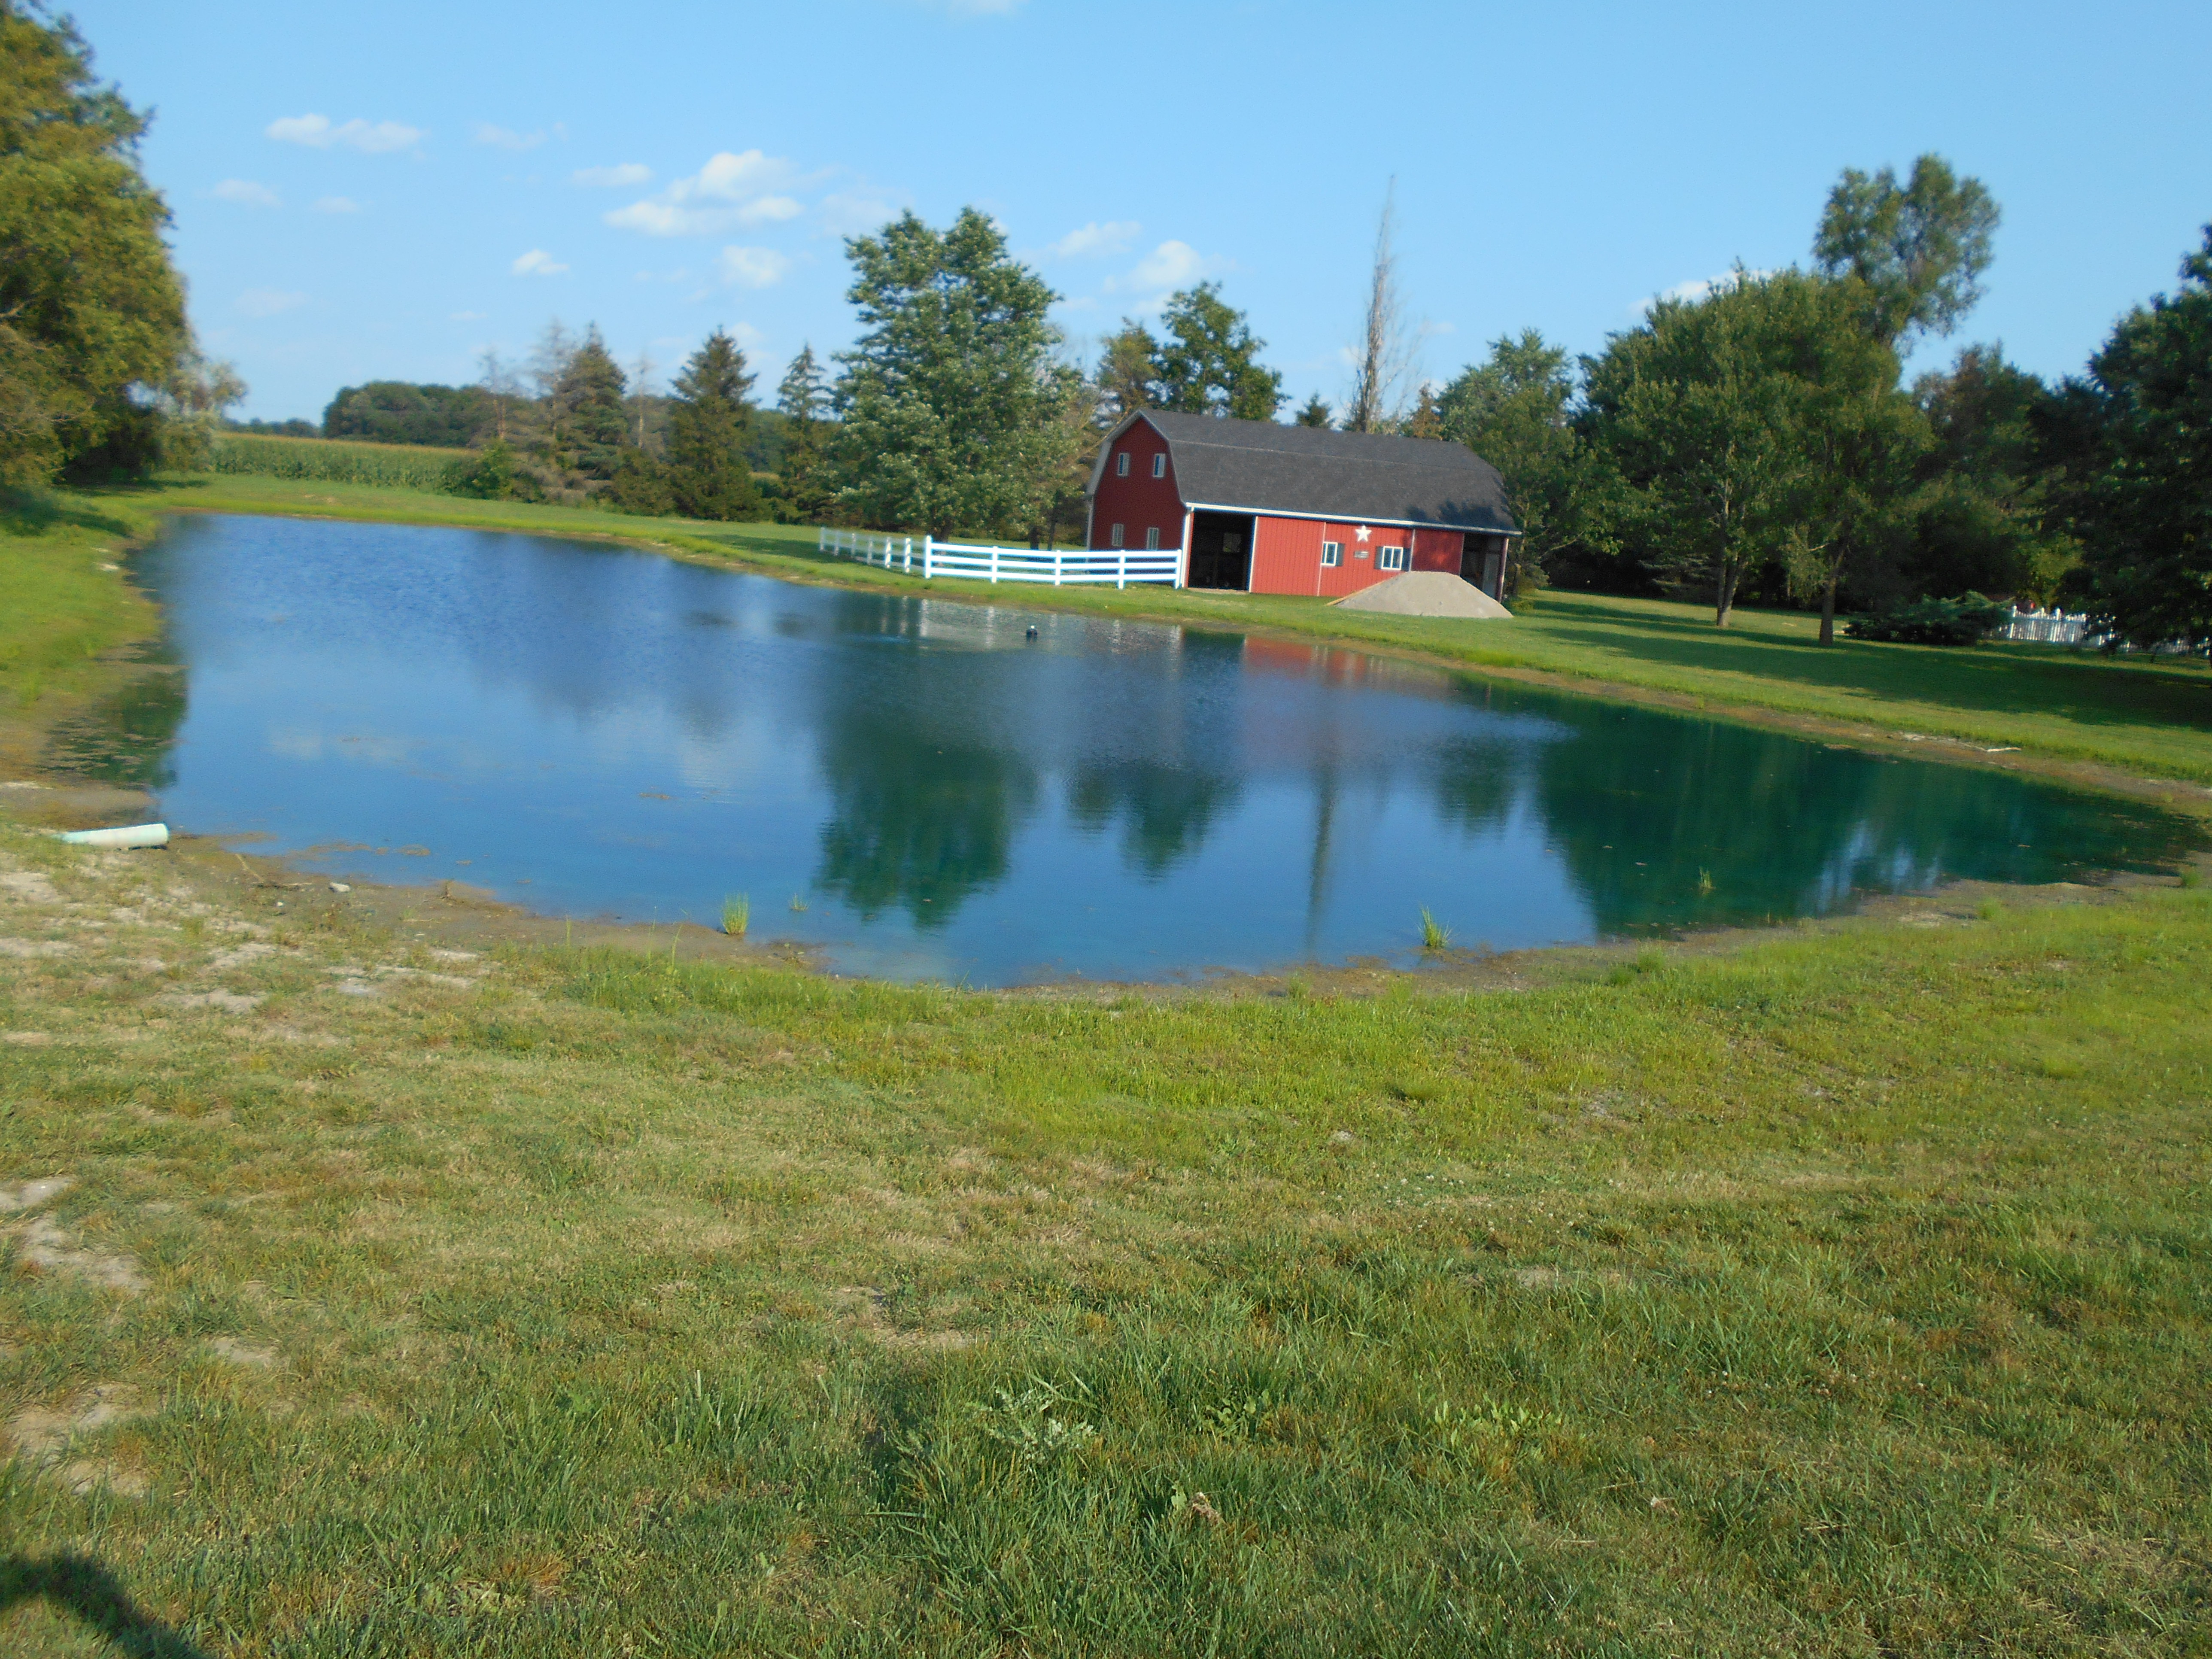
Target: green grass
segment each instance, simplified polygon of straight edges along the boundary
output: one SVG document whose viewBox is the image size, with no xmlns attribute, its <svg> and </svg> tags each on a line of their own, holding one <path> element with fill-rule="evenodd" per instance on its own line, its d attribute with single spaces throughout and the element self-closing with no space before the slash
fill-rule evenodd
<svg viewBox="0 0 2212 1659">
<path fill-rule="evenodd" d="M 12 768 L 26 764 L 36 749 L 36 732 L 79 703 L 103 679 L 103 659 L 118 647 L 150 635 L 159 624 L 154 606 L 126 586 L 115 566 L 131 537 L 145 526 L 143 514 L 115 511 L 104 502 L 60 492 L 0 493 L 0 762 Z"/>
<path fill-rule="evenodd" d="M 2212 786 L 2212 673 L 2200 662 L 2119 659 L 2014 641 L 1954 651 L 1841 639 L 1825 649 L 1816 643 L 1817 619 L 1803 613 L 1737 611 L 1730 629 L 1715 629 L 1704 606 L 1559 592 L 1544 593 L 1510 623 L 1482 623 L 1342 612 L 1313 599 L 1194 592 L 996 586 L 945 580 L 932 591 L 1048 609 L 1243 629 L 1412 654 L 1496 676 L 1664 702 L 1718 715 L 1808 723 L 1825 734 L 1887 743 L 1934 738 L 1920 753 L 2016 750 L 2032 758 L 2111 768 L 2140 776 Z M 223 477 L 174 483 L 158 498 L 174 507 L 459 524 L 638 541 L 684 556 L 875 590 L 921 592 L 921 579 L 818 556 L 810 528 L 714 525 L 333 484 L 319 489 L 266 477 Z M 2185 791 L 2178 804 L 2205 810 L 2205 791 Z"/>
<path fill-rule="evenodd" d="M 742 939 L 747 933 L 750 920 L 750 900 L 746 895 L 740 894 L 726 896 L 721 909 L 722 932 L 727 936 Z"/>
<path fill-rule="evenodd" d="M 102 856 L 7 836 L 0 1042 L 0 1184 L 65 1174 L 74 1187 L 1 1221 L 0 1397 L 37 1450 L 0 1472 L 0 1649 L 33 1655 L 110 1652 L 69 1607 L 101 1581 L 209 1654 L 976 1653 L 2189 1654 L 2212 1616 L 2212 897 L 2173 887 L 1791 931 L 1733 949 L 1544 957 L 1495 992 L 1375 975 L 1369 992 L 988 994 L 560 949 L 457 963 L 266 888 L 194 899 L 155 854 Z"/>
</svg>

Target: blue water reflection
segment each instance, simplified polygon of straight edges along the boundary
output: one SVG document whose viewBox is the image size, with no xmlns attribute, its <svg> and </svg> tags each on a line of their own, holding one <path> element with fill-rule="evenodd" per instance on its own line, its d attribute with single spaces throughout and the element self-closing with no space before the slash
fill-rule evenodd
<svg viewBox="0 0 2212 1659">
<path fill-rule="evenodd" d="M 322 870 L 393 880 L 455 878 L 551 913 L 713 922 L 725 894 L 750 896 L 756 936 L 803 939 L 843 971 L 1005 983 L 1060 973 L 1121 978 L 1409 951 L 1425 906 L 1465 942 L 1502 948 L 1834 910 L 1863 890 L 1922 888 L 1947 875 L 2030 881 L 2166 861 L 2191 843 L 2181 820 L 2002 775 L 1864 756 L 1745 728 L 1473 683 L 1358 653 L 1212 633 L 992 608 L 975 597 L 892 598 L 803 586 L 563 540 L 450 530 L 208 517 L 176 520 L 135 565 L 167 610 L 173 675 L 71 734 L 68 760 L 156 786 L 169 819 L 195 832 L 257 836 Z"/>
</svg>

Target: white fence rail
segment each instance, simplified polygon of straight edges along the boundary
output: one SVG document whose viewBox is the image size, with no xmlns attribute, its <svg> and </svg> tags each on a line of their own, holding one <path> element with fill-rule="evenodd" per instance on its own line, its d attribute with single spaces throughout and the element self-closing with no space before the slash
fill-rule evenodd
<svg viewBox="0 0 2212 1659">
<path fill-rule="evenodd" d="M 871 532 L 824 529 L 819 531 L 818 548 L 821 552 L 933 580 L 940 577 L 1062 585 L 1152 583 L 1181 586 L 1182 556 L 1180 549 L 1032 550 L 969 544 Z"/>
</svg>

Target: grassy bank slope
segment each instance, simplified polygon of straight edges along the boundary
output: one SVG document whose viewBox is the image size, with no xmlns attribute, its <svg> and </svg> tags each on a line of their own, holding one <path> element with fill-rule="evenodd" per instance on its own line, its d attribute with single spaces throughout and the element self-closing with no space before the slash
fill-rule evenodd
<svg viewBox="0 0 2212 1659">
<path fill-rule="evenodd" d="M 464 961 L 364 930 L 301 891 L 194 899 L 158 855 L 98 857 L 0 836 L 0 1382 L 16 1461 L 0 1468 L 0 1648 L 32 1654 L 107 1652 L 88 1629 L 126 1596 L 210 1654 L 938 1653 L 2185 1654 L 2212 1617 L 2212 1223 L 2207 1219 L 2212 894 L 2168 888 L 1805 930 L 1726 953 L 1547 957 L 1522 991 L 1449 994 L 1378 977 L 1373 997 L 1011 998 L 557 951 Z"/>
<path fill-rule="evenodd" d="M 45 729 L 112 678 L 101 660 L 118 647 L 151 635 L 159 624 L 155 607 L 126 585 L 116 563 L 132 537 L 147 530 L 149 516 L 132 507 L 70 495 L 0 493 L 0 767 L 11 775 L 30 766 Z"/>
<path fill-rule="evenodd" d="M 1716 630 L 1700 606 L 1559 592 L 1545 594 L 1511 623 L 1480 624 L 1342 612 L 1313 600 L 1237 594 L 999 586 L 945 581 L 932 591 L 1050 608 L 1272 629 L 1322 641 L 1420 653 L 1447 662 L 1586 690 L 1607 690 L 1751 717 L 1783 715 L 1891 735 L 1950 738 L 1979 750 L 2014 748 L 2034 756 L 2107 765 L 2140 775 L 2212 784 L 2212 673 L 2196 663 L 2119 659 L 2019 643 L 1951 651 L 1850 641 L 1819 648 L 1814 619 L 1796 612 L 1739 612 L 1730 630 Z M 697 557 L 738 560 L 763 570 L 867 586 L 918 592 L 920 580 L 817 557 L 812 531 L 771 526 L 722 526 L 467 501 L 408 491 L 228 477 L 179 486 L 166 497 L 175 507 L 460 524 L 652 541 Z"/>
</svg>

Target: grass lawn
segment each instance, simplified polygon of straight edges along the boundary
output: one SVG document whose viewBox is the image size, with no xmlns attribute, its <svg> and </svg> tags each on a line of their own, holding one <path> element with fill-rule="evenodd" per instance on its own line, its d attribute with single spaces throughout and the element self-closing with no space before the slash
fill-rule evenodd
<svg viewBox="0 0 2212 1659">
<path fill-rule="evenodd" d="M 844 981 L 663 951 L 439 949 L 323 889 L 226 884 L 175 855 L 85 854 L 0 825 L 0 1652 L 40 1655 L 1027 1654 L 2203 1654 L 2212 1620 L 2212 891 L 2194 884 L 1939 895 L 1860 919 L 1664 947 L 1532 954 L 1470 988 L 1383 973 L 1171 992 L 979 993 Z M 1479 641 L 1486 664 L 1736 708 L 1940 732 L 1986 724 L 2039 750 L 2174 778 L 2212 775 L 2205 672 L 2003 647 L 1962 654 L 1796 642 L 1790 617 L 1700 635 L 1690 610 L 1554 595 Z M 103 650 L 149 625 L 101 553 L 164 504 L 597 532 L 802 575 L 883 585 L 884 573 L 816 565 L 803 532 L 671 525 L 356 489 L 233 479 L 76 499 L 0 539 L 0 635 L 59 665 L 30 696 L 11 657 L 0 690 L 34 721 Z M 1449 628 L 1233 596 L 999 592 L 996 598 L 1323 634 L 1472 661 Z M 18 592 L 54 620 L 16 624 Z"/>
<path fill-rule="evenodd" d="M 943 580 L 931 592 L 1047 607 L 1285 632 L 1430 658 L 1489 672 L 1755 718 L 1784 717 L 1885 741 L 1903 732 L 2063 763 L 2087 763 L 2144 777 L 2212 786 L 2212 673 L 2200 662 L 2119 659 L 2020 642 L 1952 651 L 1844 640 L 1824 650 L 1815 643 L 1816 619 L 1803 613 L 1738 611 L 1730 629 L 1716 629 L 1705 606 L 1560 592 L 1545 593 L 1510 623 L 1477 623 L 1342 612 L 1316 600 L 1239 594 L 1000 586 Z M 104 500 L 137 514 L 155 507 L 463 524 L 654 543 L 690 556 L 737 561 L 762 571 L 897 591 L 921 591 L 921 580 L 818 556 L 811 529 L 645 520 L 567 508 L 483 502 L 405 490 L 228 476 L 192 479 Z M 2184 792 L 2179 804 L 2206 809 L 2202 787 Z"/>
<path fill-rule="evenodd" d="M 999 995 L 856 984 L 623 953 L 434 954 L 293 893 L 194 894 L 157 855 L 88 855 L 9 836 L 0 878 L 0 1146 L 10 1268 L 0 1281 L 0 1384 L 17 1454 L 0 1483 L 1 1648 L 35 1654 L 104 1653 L 80 1607 L 118 1593 L 208 1653 L 2187 1653 L 2212 1620 L 2212 894 L 2167 886 L 1803 929 L 1743 945 L 1533 958 L 1518 988 L 1466 994 L 1377 975 L 1372 994 Z"/>
</svg>

